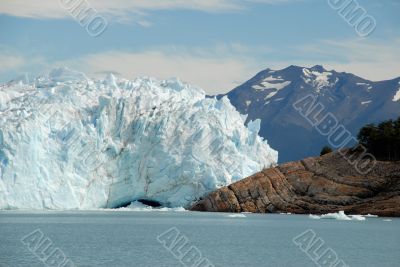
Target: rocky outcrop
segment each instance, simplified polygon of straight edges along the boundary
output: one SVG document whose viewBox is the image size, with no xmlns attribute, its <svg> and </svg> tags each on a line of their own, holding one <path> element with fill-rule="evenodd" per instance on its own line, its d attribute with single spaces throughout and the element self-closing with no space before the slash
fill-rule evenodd
<svg viewBox="0 0 400 267">
<path fill-rule="evenodd" d="M 266 169 L 254 175 L 228 186 L 213 192 L 192 206 L 190 210 L 199 211 L 222 212 L 241 212 L 268 213 L 285 212 L 299 214 L 323 214 L 342 210 L 349 214 L 375 214 L 381 216 L 400 216 L 400 162 L 377 162 L 372 171 L 365 175 L 359 174 L 355 168 L 346 161 L 339 153 L 335 152 L 316 158 L 308 158 L 301 161 L 287 163 L 273 168 Z"/>
</svg>

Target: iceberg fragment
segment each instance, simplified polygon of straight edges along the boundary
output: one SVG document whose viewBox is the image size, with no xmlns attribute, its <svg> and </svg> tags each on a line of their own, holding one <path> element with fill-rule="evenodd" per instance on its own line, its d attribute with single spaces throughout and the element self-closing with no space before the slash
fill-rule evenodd
<svg viewBox="0 0 400 267">
<path fill-rule="evenodd" d="M 332 219 L 349 221 L 353 220 L 358 221 L 363 221 L 367 219 L 364 216 L 360 215 L 346 215 L 344 211 L 340 211 L 336 213 L 332 213 L 324 214 L 319 216 L 310 214 L 309 217 L 311 219 Z"/>
</svg>

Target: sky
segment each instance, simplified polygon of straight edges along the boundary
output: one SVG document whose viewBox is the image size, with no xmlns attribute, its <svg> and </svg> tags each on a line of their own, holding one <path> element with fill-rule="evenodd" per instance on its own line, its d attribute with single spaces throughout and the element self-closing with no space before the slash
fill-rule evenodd
<svg viewBox="0 0 400 267">
<path fill-rule="evenodd" d="M 161 79 L 176 77 L 200 87 L 210 94 L 224 93 L 241 84 L 263 69 L 281 69 L 291 65 L 307 66 L 322 65 L 329 70 L 346 71 L 374 81 L 391 79 L 400 76 L 400 0 L 292 0 L 83 0 L 0 0 L 0 83 L 22 75 L 34 76 L 44 74 L 53 68 L 63 66 L 84 72 L 90 77 L 103 78 L 110 71 L 123 78 L 133 79 L 140 76 L 149 76 Z M 362 37 L 340 14 L 340 10 L 334 9 L 331 2 L 350 1 L 357 4 L 376 21 L 376 29 L 367 36 Z M 76 12 L 85 7 L 93 8 L 92 17 L 81 15 L 82 23 L 78 22 Z M 92 36 L 96 30 L 105 28 L 98 36 Z M 88 25 L 96 16 L 98 24 L 92 23 L 92 29 Z M 81 7 L 74 9 L 74 4 Z"/>
</svg>

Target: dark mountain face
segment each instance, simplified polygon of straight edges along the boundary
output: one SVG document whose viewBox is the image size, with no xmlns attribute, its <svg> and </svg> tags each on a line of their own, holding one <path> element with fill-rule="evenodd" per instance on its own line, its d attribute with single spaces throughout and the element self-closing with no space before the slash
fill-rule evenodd
<svg viewBox="0 0 400 267">
<path fill-rule="evenodd" d="M 323 146 L 329 145 L 328 138 L 320 134 L 292 105 L 308 95 L 312 95 L 324 108 L 323 114 L 332 113 L 342 125 L 356 137 L 359 129 L 367 123 L 374 123 L 400 116 L 400 78 L 386 81 L 374 82 L 358 77 L 352 74 L 325 70 L 321 65 L 310 68 L 293 66 L 277 71 L 267 69 L 259 73 L 247 82 L 226 94 L 234 106 L 243 114 L 248 114 L 248 120 L 262 119 L 260 135 L 267 139 L 270 145 L 279 151 L 279 162 L 285 162 L 302 159 L 306 157 L 319 155 Z"/>
</svg>

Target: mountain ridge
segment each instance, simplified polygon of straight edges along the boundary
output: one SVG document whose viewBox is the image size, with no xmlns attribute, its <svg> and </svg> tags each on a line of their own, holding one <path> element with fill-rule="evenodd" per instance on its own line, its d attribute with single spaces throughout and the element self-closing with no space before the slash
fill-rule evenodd
<svg viewBox="0 0 400 267">
<path fill-rule="evenodd" d="M 323 105 L 327 112 L 331 112 L 338 120 L 342 124 L 355 136 L 360 128 L 369 123 L 376 123 L 388 119 L 395 119 L 400 113 L 400 77 L 389 80 L 374 82 L 346 72 L 327 71 L 321 64 L 309 68 L 292 65 L 280 70 L 272 70 L 268 68 L 259 72 L 255 76 L 226 94 L 216 95 L 218 99 L 226 95 L 241 114 L 248 114 L 248 120 L 262 119 L 260 135 L 268 139 L 272 147 L 280 151 L 279 163 L 281 163 L 318 155 L 322 147 L 328 144 L 328 140 L 319 134 L 306 119 L 293 109 L 293 104 L 301 98 L 311 94 Z"/>
</svg>

